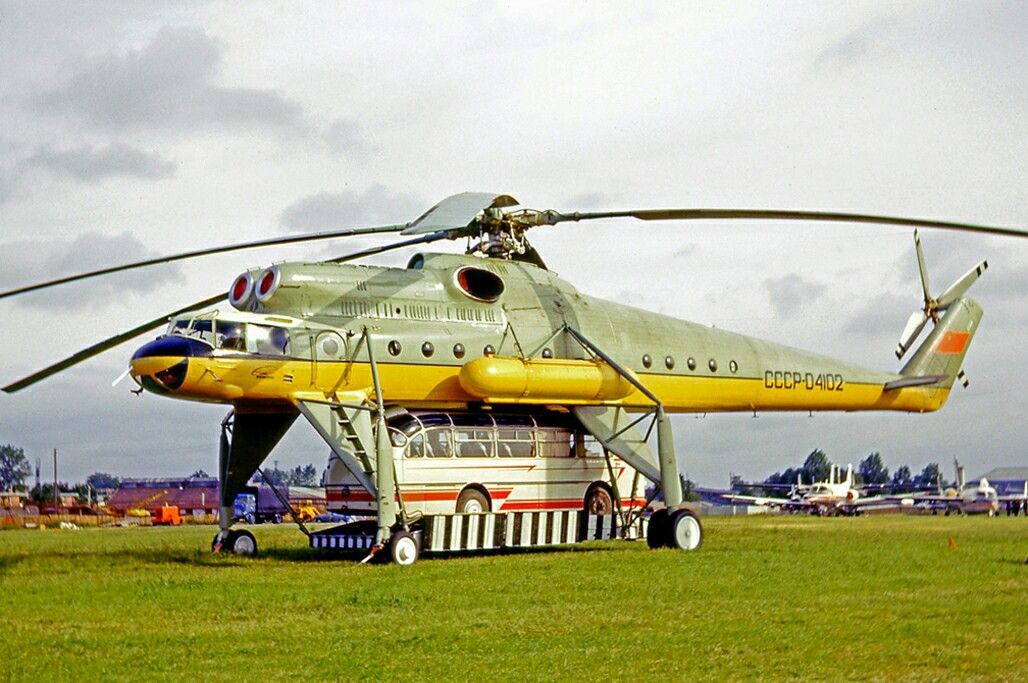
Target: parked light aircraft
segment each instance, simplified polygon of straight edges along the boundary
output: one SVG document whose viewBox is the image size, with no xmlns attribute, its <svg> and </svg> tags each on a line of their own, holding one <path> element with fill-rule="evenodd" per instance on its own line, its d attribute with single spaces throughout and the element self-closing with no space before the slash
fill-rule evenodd
<svg viewBox="0 0 1028 683">
<path fill-rule="evenodd" d="M 1014 502 L 1028 498 L 1028 483 L 1025 489 L 1025 496 L 1018 494 L 999 496 L 995 488 L 983 477 L 975 484 L 967 484 L 965 476 L 965 469 L 955 460 L 956 479 L 954 487 L 934 492 L 918 493 L 902 497 L 905 502 L 921 508 L 929 509 L 934 513 L 941 511 L 946 515 L 955 514 L 986 514 L 991 517 L 998 513 L 1001 503 Z"/>
<path fill-rule="evenodd" d="M 532 228 L 595 219 L 831 221 L 937 228 L 1025 238 L 1024 229 L 849 213 L 785 210 L 679 209 L 567 212 L 523 208 L 508 194 L 464 193 L 444 200 L 408 224 L 339 230 L 202 249 L 67 277 L 0 293 L 1 298 L 126 269 L 254 247 L 372 234 L 401 234 L 407 238 L 316 263 L 284 263 L 248 270 L 231 281 L 227 306 L 210 307 L 227 298 L 223 292 L 169 312 L 96 344 L 3 389 L 15 392 L 143 333 L 167 325 L 166 333 L 136 350 L 129 365 L 132 378 L 143 388 L 157 395 L 232 406 L 223 425 L 219 466 L 223 512 L 214 547 L 249 554 L 257 547 L 251 534 L 231 528 L 233 500 L 300 414 L 332 448 L 333 472 L 354 478 L 375 501 L 374 545 L 402 564 L 414 562 L 423 547 L 446 547 L 561 538 L 553 515 L 510 524 L 490 515 L 500 507 L 498 492 L 465 478 L 462 489 L 477 489 L 484 512 L 471 515 L 467 524 L 431 521 L 408 508 L 395 477 L 397 462 L 387 420 L 408 410 L 460 414 L 462 423 L 495 411 L 539 417 L 556 414 L 662 488 L 667 506 L 650 515 L 646 537 L 652 547 L 697 548 L 703 530 L 694 513 L 684 506 L 668 412 L 860 410 L 935 411 L 946 402 L 983 313 L 978 303 L 964 295 L 987 266 L 980 263 L 936 298 L 931 295 L 919 239 L 915 236 L 924 299 L 900 339 L 897 356 L 906 355 L 930 320 L 934 327 L 898 372 L 880 371 L 587 296 L 548 269 L 525 235 Z M 403 247 L 467 238 L 467 254 L 420 253 L 404 268 L 367 267 L 346 262 Z M 617 482 L 581 481 L 582 510 L 596 486 L 616 497 Z M 499 427 L 490 420 L 482 438 L 488 453 L 498 453 Z M 453 444 L 458 419 L 437 436 Z M 656 458 L 646 444 L 651 433 L 656 433 Z M 471 533 L 481 514 L 488 515 L 473 539 Z M 342 487 L 341 479 L 330 479 L 327 488 Z M 544 480 L 539 498 L 550 495 Z"/>
<path fill-rule="evenodd" d="M 847 466 L 846 475 L 842 478 L 839 466 L 832 464 L 826 480 L 807 485 L 797 482 L 786 497 L 769 497 L 728 494 L 722 496 L 726 501 L 767 507 L 789 511 L 804 511 L 824 516 L 836 514 L 855 514 L 877 507 L 898 507 L 896 502 L 884 496 L 866 497 L 862 488 L 854 485 L 852 464 Z"/>
</svg>

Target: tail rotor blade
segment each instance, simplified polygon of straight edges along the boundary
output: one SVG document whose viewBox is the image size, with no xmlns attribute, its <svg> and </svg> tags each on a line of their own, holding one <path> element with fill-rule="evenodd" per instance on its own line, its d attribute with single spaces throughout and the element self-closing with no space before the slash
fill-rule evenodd
<svg viewBox="0 0 1028 683">
<path fill-rule="evenodd" d="M 958 300 L 964 295 L 969 288 L 981 275 L 988 267 L 987 261 L 983 261 L 969 271 L 950 286 L 938 299 L 938 307 L 940 310 L 945 309 Z"/>
<path fill-rule="evenodd" d="M 921 311 L 917 311 L 911 315 L 904 329 L 899 342 L 895 351 L 897 358 L 901 359 L 913 344 L 927 323 L 930 318 L 927 314 Z"/>
<path fill-rule="evenodd" d="M 914 238 L 917 258 L 923 292 L 924 300 L 926 306 L 931 300 L 930 290 L 927 270 L 918 231 L 915 229 L 914 234 Z"/>
</svg>

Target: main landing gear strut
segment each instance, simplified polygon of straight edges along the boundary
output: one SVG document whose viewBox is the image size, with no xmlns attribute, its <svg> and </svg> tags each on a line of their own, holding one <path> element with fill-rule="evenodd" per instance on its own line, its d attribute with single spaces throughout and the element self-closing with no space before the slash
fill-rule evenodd
<svg viewBox="0 0 1028 683">
<path fill-rule="evenodd" d="M 626 441 L 622 437 L 648 416 L 645 415 L 619 430 L 604 434 L 592 433 L 595 437 L 641 472 L 659 483 L 664 495 L 666 507 L 651 514 L 647 531 L 647 541 L 651 548 L 669 547 L 684 550 L 695 550 L 702 544 L 702 526 L 695 512 L 683 505 L 683 494 L 670 421 L 664 410 L 663 403 L 635 377 L 574 328 L 565 325 L 565 331 L 583 347 L 610 366 L 654 404 L 651 412 L 657 430 L 658 468 L 654 468 L 651 460 L 641 457 L 631 448 L 623 448 Z M 644 445 L 647 438 L 641 437 L 637 443 Z"/>
</svg>

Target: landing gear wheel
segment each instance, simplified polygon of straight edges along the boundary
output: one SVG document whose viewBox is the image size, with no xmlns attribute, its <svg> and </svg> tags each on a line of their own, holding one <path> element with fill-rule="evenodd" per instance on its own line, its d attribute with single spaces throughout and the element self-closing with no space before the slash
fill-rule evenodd
<svg viewBox="0 0 1028 683">
<path fill-rule="evenodd" d="M 247 557 L 255 555 L 257 551 L 257 543 L 253 535 L 249 531 L 233 529 L 228 531 L 223 538 L 219 547 L 219 539 L 222 539 L 222 533 L 220 532 L 216 535 L 212 543 L 212 552 L 221 552 L 234 554 Z"/>
<path fill-rule="evenodd" d="M 687 509 L 680 509 L 671 518 L 669 534 L 669 545 L 680 550 L 695 550 L 702 544 L 702 527 L 698 518 L 693 512 Z"/>
<path fill-rule="evenodd" d="M 614 506 L 612 498 L 609 492 L 602 486 L 595 486 L 587 495 L 584 502 L 585 514 L 602 515 L 610 515 L 614 510 Z"/>
<path fill-rule="evenodd" d="M 668 531 L 670 524 L 668 514 L 666 509 L 660 509 L 651 514 L 647 528 L 647 545 L 652 549 L 667 547 Z"/>
<path fill-rule="evenodd" d="M 456 507 L 456 512 L 460 514 L 469 514 L 486 513 L 490 511 L 489 501 L 483 493 L 477 489 L 467 488 L 461 492 L 457 500 Z"/>
<path fill-rule="evenodd" d="M 416 538 L 410 533 L 406 531 L 397 531 L 392 536 L 390 540 L 389 547 L 390 559 L 396 564 L 402 566 L 408 566 L 414 564 L 418 558 L 419 554 L 419 546 Z"/>
</svg>

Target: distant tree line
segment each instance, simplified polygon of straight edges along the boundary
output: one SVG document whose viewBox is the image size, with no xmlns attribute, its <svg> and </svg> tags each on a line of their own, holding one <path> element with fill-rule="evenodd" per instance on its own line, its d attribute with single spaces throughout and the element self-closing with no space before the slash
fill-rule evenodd
<svg viewBox="0 0 1028 683">
<path fill-rule="evenodd" d="M 26 482 L 32 473 L 32 468 L 22 448 L 16 447 L 10 444 L 0 445 L 0 491 L 17 491 L 29 493 L 32 501 L 37 504 L 46 504 L 52 502 L 54 494 L 52 482 L 30 487 Z M 63 493 L 77 493 L 79 502 L 84 503 L 95 497 L 97 491 L 111 490 L 119 487 L 121 482 L 119 477 L 103 472 L 94 472 L 87 477 L 84 483 L 58 482 L 58 490 Z M 308 486 L 313 487 L 319 485 L 319 471 L 312 463 L 283 470 L 276 467 L 264 470 L 270 482 L 276 486 Z M 193 472 L 189 478 L 194 479 L 213 478 L 206 471 L 200 469 Z M 262 483 L 258 474 L 253 480 L 257 483 Z"/>
<path fill-rule="evenodd" d="M 269 483 L 275 486 L 302 486 L 313 487 L 318 485 L 318 470 L 314 465 L 309 464 L 284 470 L 277 468 L 263 469 L 264 479 L 258 474 L 253 480 L 258 483 Z"/>
<path fill-rule="evenodd" d="M 931 488 L 938 486 L 945 487 L 948 483 L 942 474 L 938 463 L 929 463 L 917 475 L 913 475 L 909 465 L 900 465 L 891 475 L 879 452 L 873 452 L 859 462 L 854 472 L 854 484 L 858 486 L 865 485 L 872 485 L 900 493 Z M 801 482 L 807 485 L 828 479 L 832 464 L 823 450 L 815 449 L 807 457 L 801 466 L 788 468 L 767 477 L 762 483 L 774 486 L 764 490 L 758 483 L 747 487 L 738 475 L 732 475 L 732 486 L 752 494 L 757 494 L 762 491 L 765 496 L 777 489 L 780 494 L 780 486 L 790 486 Z"/>
</svg>

